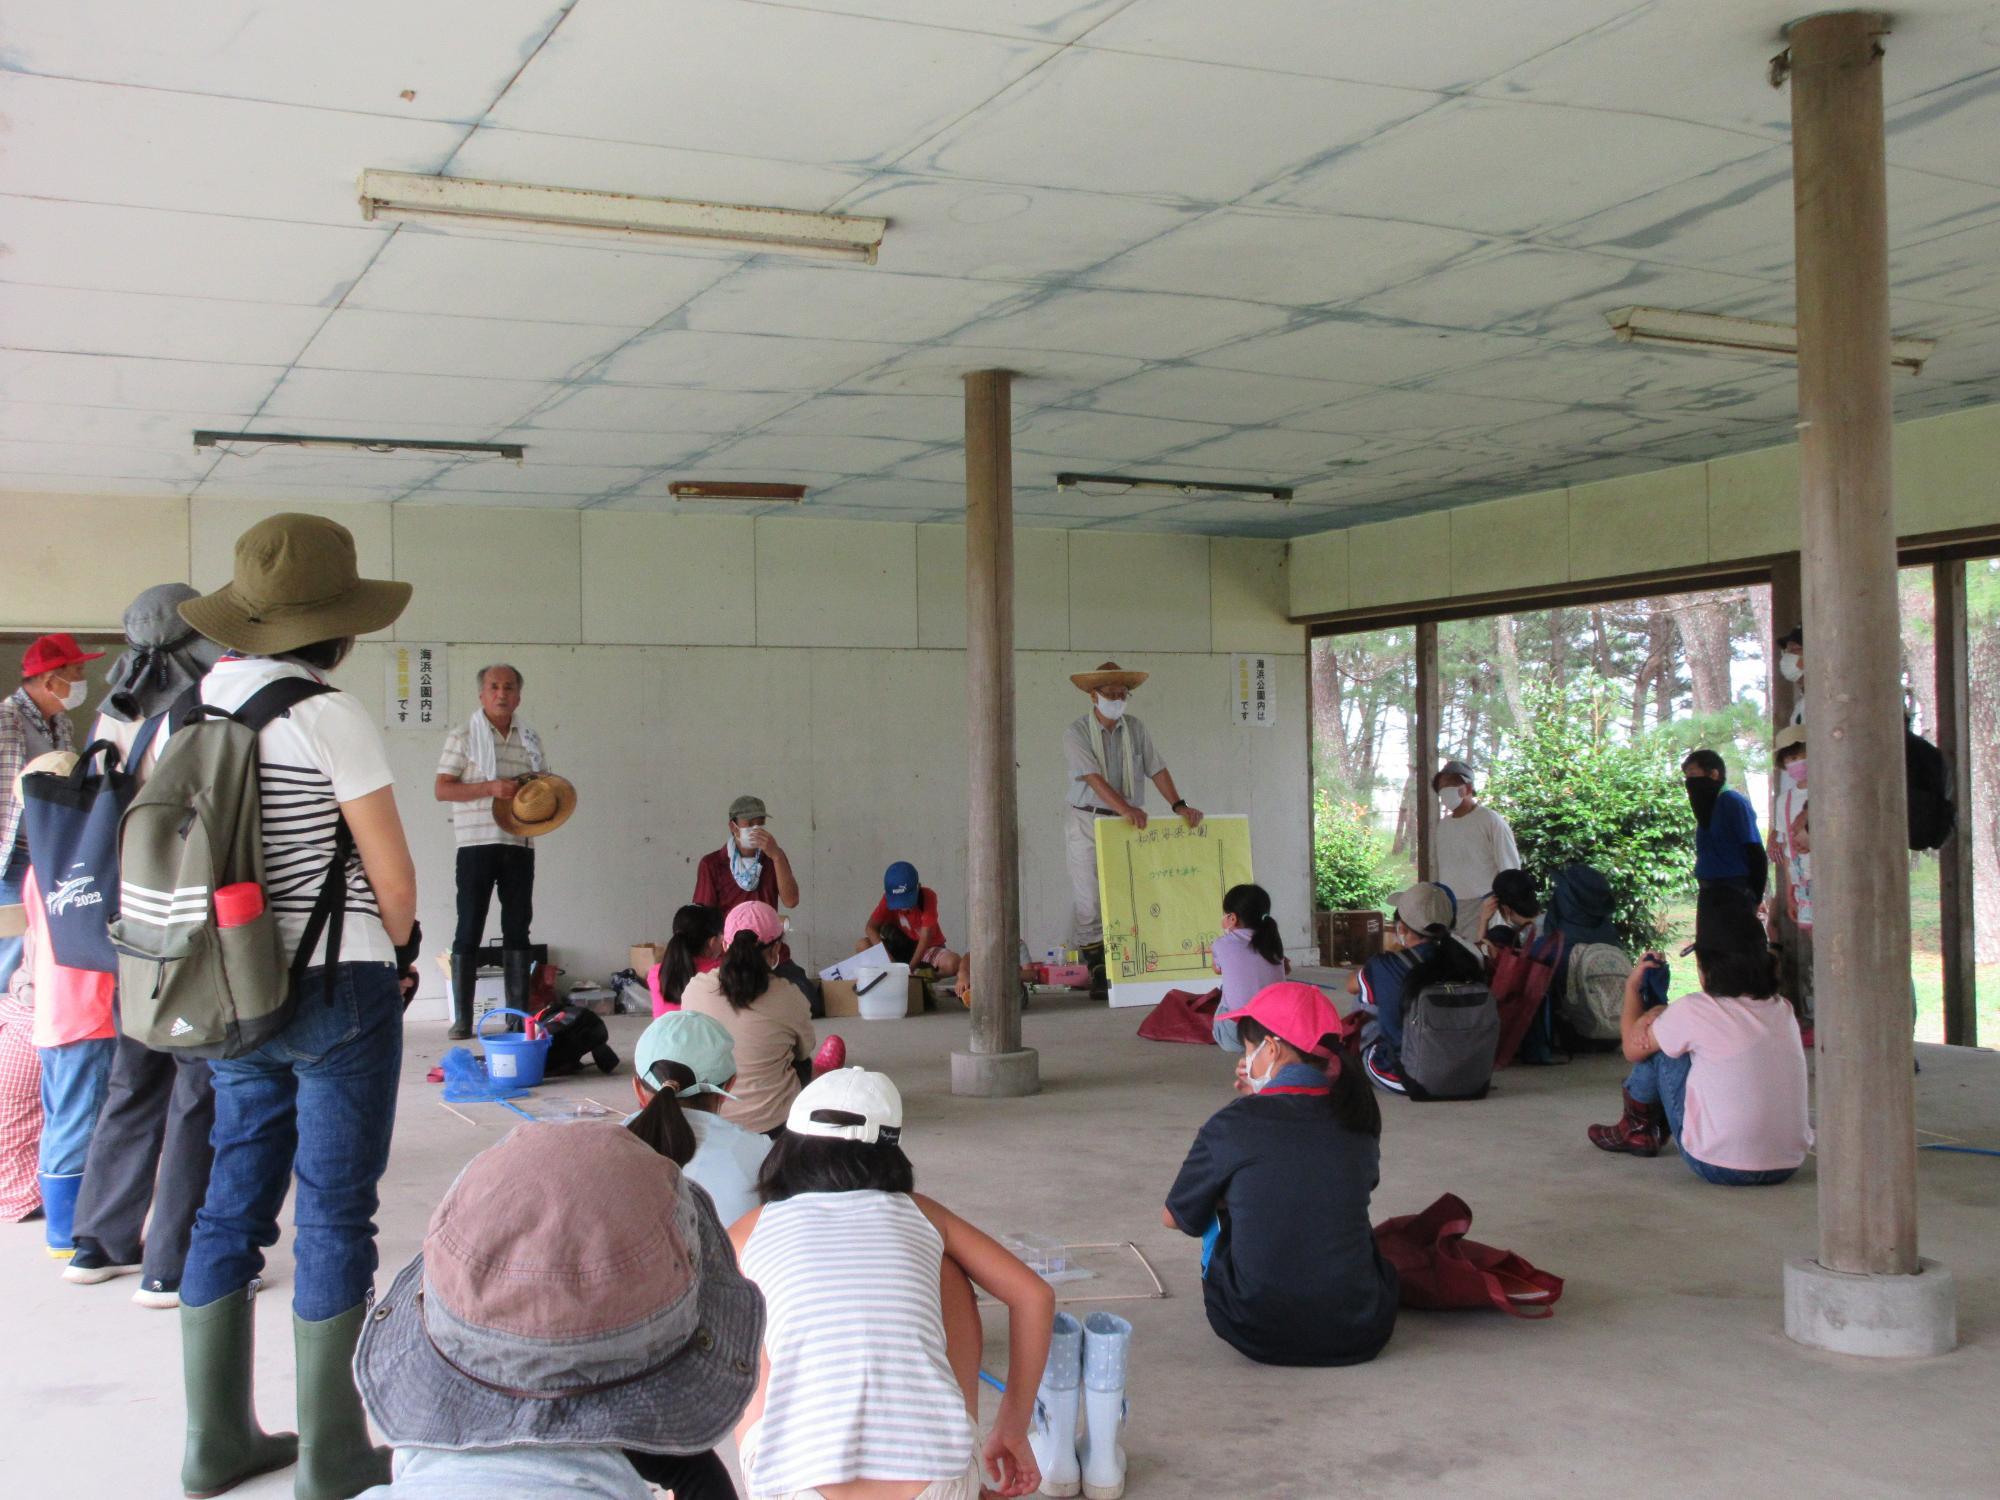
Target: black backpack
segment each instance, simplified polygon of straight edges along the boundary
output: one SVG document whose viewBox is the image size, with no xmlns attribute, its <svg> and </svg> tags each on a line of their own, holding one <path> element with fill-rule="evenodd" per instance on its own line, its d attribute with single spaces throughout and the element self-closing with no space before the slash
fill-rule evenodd
<svg viewBox="0 0 2000 1500">
<path fill-rule="evenodd" d="M 1953 835 L 1956 820 L 1951 778 L 1945 757 L 1937 747 L 1905 727 L 1905 760 L 1908 813 L 1908 845 L 1912 851 L 1936 850 Z"/>
</svg>

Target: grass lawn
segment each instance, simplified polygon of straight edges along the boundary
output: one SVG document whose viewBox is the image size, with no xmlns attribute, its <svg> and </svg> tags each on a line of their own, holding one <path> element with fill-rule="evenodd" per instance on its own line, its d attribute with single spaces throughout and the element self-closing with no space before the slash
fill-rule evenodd
<svg viewBox="0 0 2000 1500">
<path fill-rule="evenodd" d="M 1911 877 L 1912 973 L 1917 999 L 1916 1039 L 1928 1042 L 1943 1042 L 1942 982 L 1938 862 L 1935 856 L 1924 856 L 1913 862 Z M 2000 1048 L 2000 964 L 1980 966 L 1977 971 L 1976 996 L 1978 1033 L 1983 1046 Z M 1691 900 L 1670 910 L 1669 921 L 1674 945 L 1683 945 L 1693 933 L 1694 907 Z"/>
</svg>

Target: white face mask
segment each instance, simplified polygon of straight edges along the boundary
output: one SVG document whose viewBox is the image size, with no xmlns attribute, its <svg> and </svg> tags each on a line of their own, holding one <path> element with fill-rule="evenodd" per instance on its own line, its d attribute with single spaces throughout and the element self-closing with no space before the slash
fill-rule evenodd
<svg viewBox="0 0 2000 1500">
<path fill-rule="evenodd" d="M 1443 808 L 1448 812 L 1455 811 L 1461 804 L 1465 794 L 1463 788 L 1455 786 L 1442 788 L 1438 795 Z"/>
<path fill-rule="evenodd" d="M 739 830 L 737 837 L 739 847 L 744 853 L 753 852 L 754 848 L 753 840 L 756 830 L 752 827 Z"/>
<path fill-rule="evenodd" d="M 61 697 L 61 705 L 66 710 L 74 710 L 82 705 L 87 695 L 87 681 L 80 679 L 67 685 Z"/>
<path fill-rule="evenodd" d="M 1126 709 L 1126 702 L 1122 700 L 1109 700 L 1093 695 L 1093 701 L 1097 711 L 1103 718 L 1114 723 L 1122 719 Z"/>
<path fill-rule="evenodd" d="M 1265 1042 L 1258 1045 L 1246 1060 L 1244 1074 L 1245 1080 L 1253 1093 L 1260 1093 L 1269 1086 L 1276 1074 L 1276 1069 L 1261 1078 L 1255 1075 L 1252 1069 L 1255 1060 L 1269 1042 L 1268 1037 Z"/>
<path fill-rule="evenodd" d="M 1799 654 L 1792 652 L 1786 652 L 1781 655 L 1778 665 L 1779 675 L 1788 682 L 1797 683 L 1803 679 L 1804 673 Z"/>
</svg>

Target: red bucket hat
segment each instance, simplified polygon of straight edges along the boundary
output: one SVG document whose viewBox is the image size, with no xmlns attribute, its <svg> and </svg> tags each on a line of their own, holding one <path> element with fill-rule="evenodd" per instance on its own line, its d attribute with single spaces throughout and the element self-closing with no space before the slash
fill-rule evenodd
<svg viewBox="0 0 2000 1500">
<path fill-rule="evenodd" d="M 21 671 L 23 678 L 30 678 L 64 667 L 98 659 L 106 655 L 104 651 L 84 652 L 72 634 L 66 633 L 52 633 L 40 637 L 31 643 L 23 657 Z"/>
<path fill-rule="evenodd" d="M 1221 1020 L 1253 1019 L 1282 1040 L 1304 1053 L 1327 1055 L 1346 1040 L 1351 1027 L 1321 990 L 1304 982 L 1286 981 L 1264 987 L 1245 1008 L 1217 1017 Z"/>
</svg>

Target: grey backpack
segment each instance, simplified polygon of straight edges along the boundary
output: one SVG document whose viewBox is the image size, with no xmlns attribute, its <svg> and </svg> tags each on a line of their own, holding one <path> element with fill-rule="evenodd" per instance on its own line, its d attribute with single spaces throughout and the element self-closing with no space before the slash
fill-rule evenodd
<svg viewBox="0 0 2000 1500">
<path fill-rule="evenodd" d="M 1614 1041 L 1620 1039 L 1624 988 L 1633 963 L 1619 947 L 1606 943 L 1588 943 L 1575 946 L 1569 951 L 1558 1008 L 1559 1018 L 1581 1038 L 1599 1041 Z"/>
<path fill-rule="evenodd" d="M 233 713 L 200 703 L 196 686 L 176 705 L 170 716 L 175 727 L 152 771 L 121 819 L 119 837 L 120 906 L 108 931 L 119 960 L 118 1009 L 124 1034 L 151 1049 L 179 1056 L 233 1057 L 262 1045 L 289 1024 L 306 964 L 326 930 L 329 953 L 338 954 L 351 836 L 343 819 L 337 821 L 334 855 L 296 956 L 286 956 L 270 905 L 242 925 L 220 926 L 213 895 L 221 887 L 251 881 L 265 891 L 258 731 L 299 702 L 335 689 L 311 679 L 287 677 L 266 685 Z"/>
<path fill-rule="evenodd" d="M 1491 1084 L 1500 1032 L 1498 1007 L 1486 983 L 1473 981 L 1428 984 L 1405 1002 L 1400 1060 L 1409 1098 L 1420 1100 L 1470 1100 L 1484 1097 Z"/>
</svg>

